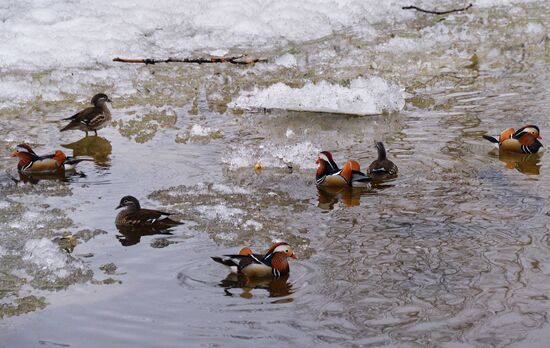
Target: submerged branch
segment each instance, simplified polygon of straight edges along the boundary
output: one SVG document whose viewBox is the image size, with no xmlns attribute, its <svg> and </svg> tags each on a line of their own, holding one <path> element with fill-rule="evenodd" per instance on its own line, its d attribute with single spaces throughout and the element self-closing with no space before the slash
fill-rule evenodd
<svg viewBox="0 0 550 348">
<path fill-rule="evenodd" d="M 164 63 L 193 63 L 198 64 L 221 63 L 227 63 L 243 65 L 252 64 L 259 62 L 267 62 L 267 58 L 256 58 L 250 57 L 244 55 L 225 57 L 195 58 L 178 58 L 158 59 L 152 59 L 148 58 L 144 59 L 119 58 L 119 57 L 112 59 L 116 62 L 131 63 L 151 64 Z"/>
<path fill-rule="evenodd" d="M 446 11 L 433 11 L 427 10 L 414 6 L 405 6 L 401 8 L 404 10 L 408 10 L 412 9 L 421 12 L 430 14 L 441 15 L 447 14 L 451 13 L 464 11 L 474 6 L 470 3 L 469 5 L 463 8 L 450 10 Z"/>
</svg>

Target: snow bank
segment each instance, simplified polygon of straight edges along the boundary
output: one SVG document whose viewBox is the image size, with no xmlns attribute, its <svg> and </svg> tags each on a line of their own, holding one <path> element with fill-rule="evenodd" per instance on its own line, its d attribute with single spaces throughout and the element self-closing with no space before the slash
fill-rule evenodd
<svg viewBox="0 0 550 348">
<path fill-rule="evenodd" d="M 106 0 L 86 1 L 42 0 L 9 2 L 9 6 L 0 6 L 0 68 L 7 67 L 29 69 L 33 68 L 90 66 L 98 63 L 108 63 L 114 56 L 164 56 L 200 50 L 204 52 L 221 52 L 225 49 L 240 46 L 272 46 L 274 42 L 302 41 L 316 39 L 357 23 L 362 23 L 362 27 L 386 17 L 388 13 L 399 13 L 402 18 L 412 15 L 400 10 L 397 0 L 384 2 L 357 0 L 305 0 L 297 2 L 292 0 L 267 1 L 263 0 L 250 0 L 245 3 L 235 0 L 192 1 L 164 0 L 158 1 L 132 0 L 110 1 Z"/>
<path fill-rule="evenodd" d="M 296 89 L 279 82 L 265 89 L 256 89 L 251 92 L 242 93 L 235 101 L 231 103 L 229 107 L 250 108 L 268 108 L 304 111 L 326 112 L 364 115 L 371 114 L 379 114 L 383 112 L 394 112 L 402 110 L 405 104 L 406 93 L 402 87 L 390 83 L 379 77 L 371 77 L 366 79 L 360 78 L 353 80 L 348 88 L 323 81 L 317 84 L 307 83 L 304 87 Z"/>
</svg>

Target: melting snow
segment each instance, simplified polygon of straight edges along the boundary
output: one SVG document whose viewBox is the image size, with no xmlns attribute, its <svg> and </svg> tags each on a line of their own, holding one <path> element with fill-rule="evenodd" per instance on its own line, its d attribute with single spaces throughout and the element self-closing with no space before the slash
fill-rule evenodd
<svg viewBox="0 0 550 348">
<path fill-rule="evenodd" d="M 59 277 L 65 277 L 70 273 L 65 268 L 67 264 L 67 256 L 60 250 L 58 246 L 46 238 L 41 239 L 31 239 L 25 243 L 23 260 L 33 263 L 45 270 L 52 272 Z"/>
<path fill-rule="evenodd" d="M 369 78 L 359 78 L 352 81 L 349 87 L 335 85 L 325 81 L 316 84 L 308 83 L 302 88 L 292 88 L 283 83 L 277 83 L 265 89 L 255 89 L 251 92 L 242 93 L 237 100 L 230 104 L 231 107 L 250 108 L 270 108 L 300 111 L 309 111 L 354 114 L 364 115 L 371 114 L 379 114 L 383 112 L 393 112 L 402 110 L 405 104 L 406 93 L 402 87 L 393 84 L 379 77 L 371 77 Z"/>
<path fill-rule="evenodd" d="M 293 145 L 278 145 L 268 142 L 258 147 L 239 147 L 230 151 L 222 160 L 229 165 L 230 169 L 235 169 L 245 167 L 251 167 L 260 162 L 263 167 L 267 167 L 286 168 L 289 164 L 298 166 L 301 168 L 317 168 L 314 160 L 321 149 L 317 146 L 308 141 L 304 141 Z"/>
</svg>

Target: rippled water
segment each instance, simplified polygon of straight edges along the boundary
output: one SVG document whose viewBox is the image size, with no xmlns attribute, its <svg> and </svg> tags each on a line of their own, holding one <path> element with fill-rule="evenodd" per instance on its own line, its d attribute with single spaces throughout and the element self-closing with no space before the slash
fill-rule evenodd
<svg viewBox="0 0 550 348">
<path fill-rule="evenodd" d="M 383 34 L 373 43 L 359 30 L 337 32 L 319 40 L 259 52 L 266 56 L 290 53 L 307 63 L 298 67 L 174 66 L 119 66 L 150 78 L 134 80 L 137 96 L 113 96 L 114 123 L 94 137 L 84 138 L 77 132 L 58 133 L 60 118 L 83 106 L 73 101 L 55 102 L 36 100 L 3 111 L 0 168 L 0 347 L 197 346 L 389 346 L 412 347 L 523 346 L 542 347 L 549 337 L 550 235 L 547 159 L 544 155 L 516 156 L 496 153 L 481 135 L 529 123 L 540 125 L 543 138 L 549 137 L 550 86 L 548 36 L 549 4 L 541 2 L 523 6 L 481 9 L 476 14 L 451 16 L 442 21 L 427 15 L 393 28 L 377 28 Z M 408 96 L 405 109 L 398 113 L 364 116 L 278 110 L 230 110 L 226 106 L 240 91 L 281 81 L 300 87 L 307 80 L 345 81 L 374 72 L 405 86 Z M 374 140 L 382 140 L 399 168 L 399 177 L 361 190 L 333 192 L 318 191 L 314 186 L 315 156 L 320 149 L 332 151 L 339 164 L 352 157 L 366 167 L 375 156 Z M 257 281 L 231 276 L 209 257 L 234 252 L 245 244 L 262 251 L 275 239 L 290 242 L 300 260 L 291 260 L 289 279 Z M 40 154 L 61 146 L 71 153 L 95 157 L 94 163 L 81 163 L 77 174 L 67 178 L 19 177 L 9 153 L 19 142 L 30 142 Z M 114 227 L 115 205 L 127 193 L 140 198 L 142 205 L 170 211 L 184 223 L 163 234 L 123 234 Z M 70 254 L 56 245 L 59 238 L 72 233 L 78 243 Z M 397 55 L 391 46 L 410 40 L 421 48 L 400 47 Z M 542 32 L 522 32 L 530 22 L 543 26 Z M 253 170 L 258 161 L 263 169 Z"/>
</svg>

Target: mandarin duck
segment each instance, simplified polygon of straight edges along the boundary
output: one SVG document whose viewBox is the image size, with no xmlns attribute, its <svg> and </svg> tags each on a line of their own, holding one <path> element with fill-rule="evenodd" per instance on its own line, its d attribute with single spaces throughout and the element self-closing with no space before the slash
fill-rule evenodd
<svg viewBox="0 0 550 348">
<path fill-rule="evenodd" d="M 119 205 L 114 209 L 125 208 L 117 214 L 115 222 L 116 226 L 136 227 L 153 227 L 161 229 L 164 228 L 168 228 L 183 223 L 170 219 L 168 216 L 172 214 L 160 211 L 147 209 L 142 209 L 138 200 L 132 196 L 126 196 L 121 199 Z"/>
<path fill-rule="evenodd" d="M 371 178 L 360 171 L 360 166 L 358 162 L 353 160 L 348 160 L 342 169 L 339 168 L 333 159 L 332 154 L 328 151 L 321 151 L 318 156 L 316 162 L 319 165 L 316 174 L 316 185 L 321 187 L 356 186 L 364 185 L 366 183 L 372 180 Z"/>
<path fill-rule="evenodd" d="M 85 132 L 87 137 L 89 131 L 94 131 L 96 136 L 98 130 L 106 126 L 111 119 L 111 113 L 107 106 L 106 102 L 112 102 L 107 95 L 101 93 L 96 95 L 90 100 L 93 107 L 89 107 L 68 118 L 64 118 L 63 120 L 70 120 L 69 124 L 60 130 L 62 132 L 68 130 L 80 130 Z"/>
<path fill-rule="evenodd" d="M 297 259 L 291 247 L 286 242 L 279 242 L 273 244 L 270 248 L 264 255 L 258 254 L 254 254 L 250 248 L 242 248 L 239 254 L 231 255 L 225 255 L 222 257 L 212 257 L 213 260 L 229 267 L 233 273 L 243 274 L 250 277 L 273 277 L 278 278 L 289 274 L 289 266 L 287 258 Z"/>
<path fill-rule="evenodd" d="M 386 151 L 384 146 L 382 142 L 376 142 L 376 146 L 378 154 L 378 158 L 372 162 L 369 166 L 366 174 L 374 178 L 379 178 L 392 177 L 396 175 L 398 171 L 398 168 L 391 160 L 387 159 Z"/>
<path fill-rule="evenodd" d="M 542 139 L 538 126 L 534 125 L 527 125 L 520 128 L 516 131 L 512 128 L 505 129 L 499 136 L 493 136 L 483 135 L 484 138 L 496 144 L 500 150 L 511 152 L 530 154 L 539 152 L 543 146 L 539 140 Z"/>
<path fill-rule="evenodd" d="M 60 150 L 56 150 L 53 155 L 38 156 L 28 144 L 21 144 L 16 147 L 16 149 L 10 156 L 19 158 L 18 169 L 20 172 L 31 173 L 57 173 L 69 170 L 73 170 L 78 163 L 84 161 L 93 161 L 93 159 L 87 158 L 68 157 Z"/>
</svg>

